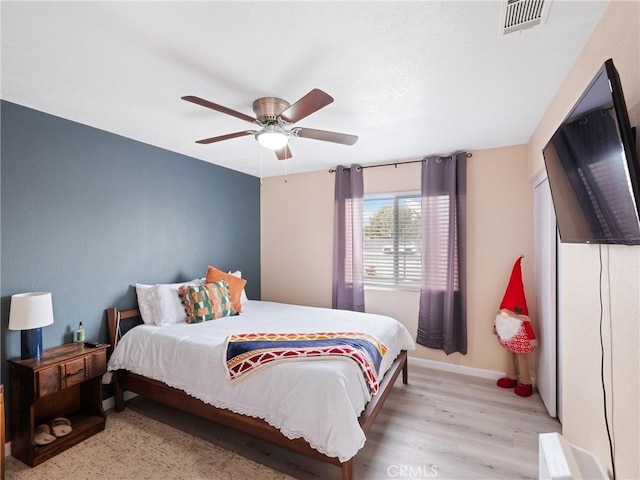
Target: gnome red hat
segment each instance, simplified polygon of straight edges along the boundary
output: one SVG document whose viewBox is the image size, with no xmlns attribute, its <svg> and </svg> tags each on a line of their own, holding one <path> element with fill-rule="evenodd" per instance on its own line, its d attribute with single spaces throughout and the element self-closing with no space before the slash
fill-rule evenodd
<svg viewBox="0 0 640 480">
<path fill-rule="evenodd" d="M 516 261 L 513 267 L 510 279 L 508 284 L 501 304 L 500 305 L 500 309 L 507 309 L 518 315 L 523 315 L 528 316 L 528 311 L 522 279 L 521 263 L 522 257 L 521 255 Z"/>
</svg>

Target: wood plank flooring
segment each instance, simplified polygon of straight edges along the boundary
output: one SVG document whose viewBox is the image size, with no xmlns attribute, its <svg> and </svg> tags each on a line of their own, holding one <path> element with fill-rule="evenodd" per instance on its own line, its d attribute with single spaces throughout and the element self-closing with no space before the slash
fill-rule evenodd
<svg viewBox="0 0 640 480">
<path fill-rule="evenodd" d="M 562 431 L 559 422 L 549 416 L 538 394 L 525 398 L 517 397 L 512 390 L 497 388 L 495 381 L 415 366 L 410 366 L 408 386 L 397 382 L 370 432 L 365 446 L 355 458 L 355 480 L 426 478 L 452 479 L 538 479 L 538 433 Z M 294 453 L 212 423 L 161 405 L 138 396 L 127 403 L 128 407 L 284 473 L 299 479 L 341 479 L 341 471 L 338 467 Z"/>
</svg>

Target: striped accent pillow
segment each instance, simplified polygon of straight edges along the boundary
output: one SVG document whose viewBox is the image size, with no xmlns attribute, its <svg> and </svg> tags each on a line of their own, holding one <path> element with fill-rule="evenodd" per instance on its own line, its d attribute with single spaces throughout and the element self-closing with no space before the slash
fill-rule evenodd
<svg viewBox="0 0 640 480">
<path fill-rule="evenodd" d="M 219 318 L 223 316 L 229 316 L 237 314 L 232 305 L 227 282 L 221 281 L 201 286 L 184 286 L 179 288 L 179 294 L 187 315 L 187 323 L 199 323 Z"/>
</svg>

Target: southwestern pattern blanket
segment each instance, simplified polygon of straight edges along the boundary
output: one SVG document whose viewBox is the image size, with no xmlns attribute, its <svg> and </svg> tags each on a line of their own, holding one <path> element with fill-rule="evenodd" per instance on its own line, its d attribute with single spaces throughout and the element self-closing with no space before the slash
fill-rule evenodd
<svg viewBox="0 0 640 480">
<path fill-rule="evenodd" d="M 379 340 L 371 335 L 355 332 L 320 332 L 316 333 L 256 333 L 230 334 L 226 343 L 226 365 L 230 380 L 234 380 L 271 362 L 278 361 L 321 358 L 331 356 L 342 356 L 354 360 L 361 369 L 370 392 L 374 395 L 378 390 L 378 370 L 383 357 L 387 351 L 387 347 Z"/>
</svg>

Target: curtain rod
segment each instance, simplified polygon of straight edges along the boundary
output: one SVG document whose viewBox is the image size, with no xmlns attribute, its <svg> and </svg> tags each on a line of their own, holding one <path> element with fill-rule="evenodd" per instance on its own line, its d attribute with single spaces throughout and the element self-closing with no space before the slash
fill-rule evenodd
<svg viewBox="0 0 640 480">
<path fill-rule="evenodd" d="M 463 152 L 456 152 L 446 155 L 428 155 L 418 160 L 409 161 L 401 162 L 396 162 L 383 164 L 367 165 L 361 166 L 362 169 L 382 167 L 389 166 L 393 166 L 397 168 L 398 165 L 410 164 L 422 162 L 429 158 L 434 157 L 438 159 L 444 159 L 451 158 L 455 155 Z M 472 153 L 467 152 L 466 155 L 467 159 L 473 157 Z M 327 172 L 331 173 L 335 173 L 337 169 L 331 169 Z M 346 168 L 343 170 L 350 170 L 350 168 Z"/>
</svg>

